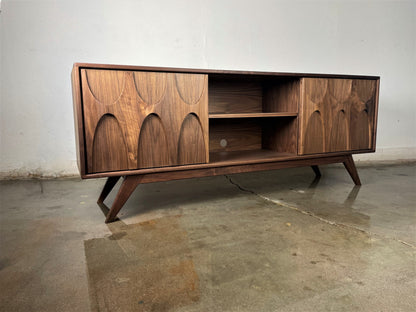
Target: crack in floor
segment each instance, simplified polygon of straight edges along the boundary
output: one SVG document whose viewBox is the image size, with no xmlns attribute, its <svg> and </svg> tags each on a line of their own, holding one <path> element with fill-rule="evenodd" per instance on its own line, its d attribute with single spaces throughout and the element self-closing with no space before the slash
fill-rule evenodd
<svg viewBox="0 0 416 312">
<path fill-rule="evenodd" d="M 231 179 L 228 175 L 224 175 L 227 180 L 233 185 L 243 192 L 250 193 L 254 195 L 259 197 L 264 200 L 296 211 L 303 214 L 310 216 L 320 221 L 331 225 L 355 230 L 366 234 L 370 236 L 380 237 L 379 238 L 392 240 L 398 242 L 414 249 L 416 249 L 416 246 L 412 244 L 402 240 L 392 237 L 382 235 L 365 230 L 359 228 L 354 226 L 336 222 L 323 218 L 311 212 L 303 210 L 297 207 L 278 200 L 274 200 L 258 193 L 254 191 L 243 187 Z"/>
</svg>

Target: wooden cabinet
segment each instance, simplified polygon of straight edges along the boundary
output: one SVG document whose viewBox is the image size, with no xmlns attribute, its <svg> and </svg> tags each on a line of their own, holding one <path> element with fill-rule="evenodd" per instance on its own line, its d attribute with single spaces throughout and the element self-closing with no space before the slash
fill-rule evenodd
<svg viewBox="0 0 416 312">
<path fill-rule="evenodd" d="M 361 79 L 308 78 L 301 78 L 302 93 L 300 116 L 299 154 L 304 155 L 309 154 L 334 152 L 374 150 L 376 95 L 377 80 Z"/>
<path fill-rule="evenodd" d="M 105 221 L 113 221 L 123 205 L 138 184 L 178 179 L 301 166 L 312 166 L 316 174 L 320 174 L 318 165 L 339 162 L 343 163 L 356 184 L 360 182 L 351 153 L 374 152 L 378 99 L 379 77 L 335 75 L 299 74 L 160 68 L 89 64 L 75 64 L 72 73 L 72 80 L 77 144 L 78 162 L 82 178 L 109 177 L 99 199 L 101 204 L 121 176 L 124 180 Z"/>
</svg>

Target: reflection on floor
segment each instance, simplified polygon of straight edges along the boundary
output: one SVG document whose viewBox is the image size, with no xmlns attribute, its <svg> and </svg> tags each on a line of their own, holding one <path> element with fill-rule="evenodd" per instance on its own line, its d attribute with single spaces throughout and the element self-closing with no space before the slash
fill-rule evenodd
<svg viewBox="0 0 416 312">
<path fill-rule="evenodd" d="M 302 168 L 140 185 L 122 210 L 119 221 L 105 225 L 103 212 L 95 203 L 104 180 L 82 181 L 78 179 L 10 181 L 1 181 L 0 256 L 0 278 L 3 288 L 0 298 L 4 311 L 293 311 L 411 311 L 416 304 L 416 274 L 415 270 L 416 222 L 416 165 L 412 163 L 390 166 L 361 166 L 359 170 L 363 186 L 355 187 L 342 166 L 321 167 L 323 177 L 315 179 L 311 168 Z M 113 191 L 105 203 L 110 204 L 115 195 Z"/>
</svg>

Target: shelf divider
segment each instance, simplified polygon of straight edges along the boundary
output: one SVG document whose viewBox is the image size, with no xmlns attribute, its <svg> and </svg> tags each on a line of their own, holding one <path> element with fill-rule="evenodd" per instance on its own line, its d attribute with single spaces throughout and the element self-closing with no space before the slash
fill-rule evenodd
<svg viewBox="0 0 416 312">
<path fill-rule="evenodd" d="M 296 112 L 273 112 L 269 113 L 227 113 L 209 114 L 209 118 L 212 119 L 216 119 L 235 118 L 257 118 L 278 117 L 295 117 L 299 114 Z"/>
</svg>

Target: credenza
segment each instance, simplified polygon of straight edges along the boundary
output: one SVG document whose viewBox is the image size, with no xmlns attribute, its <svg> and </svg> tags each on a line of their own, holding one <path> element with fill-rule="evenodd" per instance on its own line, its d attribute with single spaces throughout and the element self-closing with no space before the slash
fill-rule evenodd
<svg viewBox="0 0 416 312">
<path fill-rule="evenodd" d="M 320 175 L 319 165 L 342 162 L 356 185 L 361 183 L 351 154 L 375 152 L 379 84 L 380 78 L 376 76 L 364 76 L 189 69 L 75 63 L 72 72 L 72 82 L 78 165 L 82 179 L 108 177 L 97 203 L 102 203 L 121 177 L 123 181 L 106 217 L 106 222 L 115 221 L 118 213 L 137 186 L 142 183 L 303 166 L 311 166 L 316 175 Z"/>
</svg>

